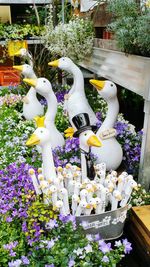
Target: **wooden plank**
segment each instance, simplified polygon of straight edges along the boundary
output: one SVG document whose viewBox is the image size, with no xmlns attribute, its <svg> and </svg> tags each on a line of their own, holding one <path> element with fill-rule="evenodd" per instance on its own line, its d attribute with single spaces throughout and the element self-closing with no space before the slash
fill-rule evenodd
<svg viewBox="0 0 150 267">
<path fill-rule="evenodd" d="M 144 240 L 142 236 L 141 238 L 141 233 L 139 229 L 136 226 L 133 221 L 130 221 L 128 225 L 128 228 L 129 234 L 133 240 L 134 245 L 135 245 L 139 252 L 139 256 L 141 257 L 145 264 L 141 266 L 150 267 L 150 252 L 149 243 L 148 245 L 146 241 L 145 243 L 145 238 Z"/>
<path fill-rule="evenodd" d="M 133 207 L 132 209 L 133 215 L 145 230 L 146 231 L 148 236 L 150 237 L 150 205 L 145 205 L 147 206 Z"/>
<path fill-rule="evenodd" d="M 131 225 L 133 225 L 133 229 L 132 229 L 134 233 L 134 238 L 138 239 L 138 240 L 141 244 L 146 250 L 147 252 L 148 250 L 150 254 L 150 238 L 147 234 L 147 233 L 140 223 L 133 217 L 132 216 L 131 223 L 132 221 Z"/>
<path fill-rule="evenodd" d="M 115 40 L 110 39 L 106 39 L 94 38 L 94 47 L 96 47 L 104 49 L 108 49 L 117 51 L 121 51 L 117 46 L 117 41 Z"/>
<path fill-rule="evenodd" d="M 124 53 L 116 51 L 99 48 L 94 47 L 92 55 L 80 63 L 81 66 L 88 69 L 96 74 L 100 77 L 103 77 L 111 80 L 125 88 L 127 88 L 132 91 L 142 96 L 145 100 L 150 100 L 150 78 L 149 74 L 150 64 L 150 58 L 143 57 L 134 55 L 127 55 Z"/>
</svg>

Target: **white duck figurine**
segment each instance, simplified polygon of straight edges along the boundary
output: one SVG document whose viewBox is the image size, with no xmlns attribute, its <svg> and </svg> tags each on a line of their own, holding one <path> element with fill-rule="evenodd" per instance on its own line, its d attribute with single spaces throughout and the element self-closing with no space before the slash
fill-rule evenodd
<svg viewBox="0 0 150 267">
<path fill-rule="evenodd" d="M 64 215 L 65 217 L 67 215 L 65 209 L 63 201 L 59 200 L 58 199 L 53 207 L 53 210 L 56 211 L 56 210 L 60 212 L 60 214 Z"/>
<path fill-rule="evenodd" d="M 24 116 L 26 120 L 30 120 L 34 119 L 34 117 L 45 114 L 44 113 L 44 108 L 39 101 L 36 95 L 36 92 L 34 88 L 32 87 L 31 87 L 26 95 L 23 99 L 23 116 Z M 37 79 L 37 78 L 34 72 L 33 67 L 27 64 L 23 64 L 25 65 L 21 65 L 15 66 L 14 64 L 13 68 L 20 71 L 22 75 L 26 78 L 33 79 Z"/>
<path fill-rule="evenodd" d="M 22 48 L 13 55 L 19 57 L 24 58 L 24 60 L 27 60 L 29 65 L 33 68 L 33 58 L 31 53 L 25 48 Z"/>
<path fill-rule="evenodd" d="M 51 135 L 51 145 L 52 149 L 56 148 L 58 146 L 63 146 L 65 142 L 64 143 L 64 139 L 62 135 L 57 129 L 55 125 L 55 119 L 57 111 L 57 100 L 55 95 L 52 89 L 51 83 L 45 78 L 39 78 L 37 79 L 23 79 L 23 81 L 30 85 L 34 87 L 36 91 L 37 92 L 41 95 L 46 98 L 48 106 L 48 108 L 45 115 L 45 119 L 44 124 L 46 128 L 50 131 Z"/>
<path fill-rule="evenodd" d="M 51 185 L 49 188 L 48 193 L 51 194 L 52 202 L 53 206 L 56 205 L 57 199 L 58 201 L 57 187 L 55 185 Z"/>
<path fill-rule="evenodd" d="M 59 196 L 61 200 L 62 200 L 64 205 L 65 211 L 67 215 L 70 214 L 69 202 L 68 197 L 68 192 L 66 188 L 61 188 L 59 192 Z"/>
<path fill-rule="evenodd" d="M 96 201 L 96 205 L 95 214 L 101 214 L 102 212 L 102 202 L 100 198 L 98 197 L 96 197 L 95 200 Z"/>
<path fill-rule="evenodd" d="M 84 200 L 80 200 L 80 202 L 78 206 L 76 211 L 75 216 L 81 216 L 79 215 L 84 214 L 88 203 Z"/>
<path fill-rule="evenodd" d="M 116 210 L 118 206 L 118 202 L 122 200 L 122 197 L 120 191 L 116 190 L 114 190 L 111 197 L 111 210 Z"/>
<path fill-rule="evenodd" d="M 69 116 L 69 120 L 71 125 L 75 130 L 75 126 L 73 122 L 72 123 L 72 118 L 76 115 L 80 113 L 87 113 L 89 116 L 90 120 L 90 124 L 96 125 L 95 124 L 97 123 L 97 119 L 95 114 L 89 104 L 86 97 L 84 89 L 84 78 L 82 72 L 79 67 L 77 67 L 71 59 L 67 57 L 63 57 L 59 59 L 48 63 L 49 66 L 57 67 L 70 73 L 73 75 L 73 84 L 71 89 L 66 97 L 65 105 Z"/>
<path fill-rule="evenodd" d="M 106 118 L 97 132 L 96 135 L 102 142 L 102 148 L 92 148 L 92 153 L 94 153 L 97 157 L 97 163 L 104 162 L 106 163 L 107 170 L 116 170 L 122 162 L 123 154 L 121 146 L 118 142 L 115 137 L 115 129 L 113 129 L 115 122 L 116 122 L 119 110 L 119 105 L 117 97 L 117 89 L 116 85 L 112 82 L 107 80 L 105 81 L 94 80 L 90 80 L 90 83 L 96 88 L 98 92 L 101 96 L 107 102 L 108 106 L 108 110 Z"/>
<path fill-rule="evenodd" d="M 95 210 L 96 208 L 96 202 L 95 198 L 91 198 L 88 202 L 87 206 L 86 207 L 84 215 L 85 214 L 86 215 L 90 215 L 94 207 Z"/>
<path fill-rule="evenodd" d="M 51 179 L 53 181 L 56 177 L 56 172 L 54 164 L 52 152 L 51 145 L 51 135 L 48 129 L 47 129 L 43 127 L 38 127 L 26 143 L 27 146 L 39 145 L 41 147 L 42 151 L 43 172 L 44 178 L 47 180 Z M 41 120 L 39 123 L 40 123 L 41 126 Z"/>
<path fill-rule="evenodd" d="M 72 203 L 71 207 L 72 211 L 72 215 L 75 215 L 77 208 L 78 204 L 80 201 L 80 199 L 78 195 L 74 194 L 72 196 Z"/>
<path fill-rule="evenodd" d="M 92 180 L 94 180 L 95 175 L 95 171 L 94 166 L 91 161 L 89 151 L 90 153 L 90 147 L 92 146 L 99 147 L 101 146 L 101 142 L 100 141 L 97 137 L 92 130 L 95 129 L 95 126 L 91 126 L 90 123 L 89 117 L 87 113 L 80 113 L 73 117 L 72 120 L 77 130 L 73 135 L 75 137 L 79 137 L 79 143 L 81 154 L 81 165 L 82 179 L 82 183 L 84 183 L 84 180 L 88 178 Z"/>
</svg>

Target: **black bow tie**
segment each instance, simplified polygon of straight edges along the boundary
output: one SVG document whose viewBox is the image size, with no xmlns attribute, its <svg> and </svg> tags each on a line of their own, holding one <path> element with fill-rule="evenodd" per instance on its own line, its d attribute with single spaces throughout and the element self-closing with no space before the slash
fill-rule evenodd
<svg viewBox="0 0 150 267">
<path fill-rule="evenodd" d="M 81 153 L 85 155 L 86 163 L 87 172 L 87 176 L 90 180 L 94 180 L 95 176 L 95 171 L 92 160 L 91 159 L 90 152 L 86 152 L 83 150 L 81 150 Z"/>
</svg>

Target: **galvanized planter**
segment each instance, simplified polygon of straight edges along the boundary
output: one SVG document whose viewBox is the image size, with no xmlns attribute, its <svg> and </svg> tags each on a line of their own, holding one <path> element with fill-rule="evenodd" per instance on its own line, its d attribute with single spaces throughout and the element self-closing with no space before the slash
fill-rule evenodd
<svg viewBox="0 0 150 267">
<path fill-rule="evenodd" d="M 77 225 L 82 224 L 83 227 L 86 234 L 95 234 L 99 233 L 102 239 L 109 240 L 115 239 L 121 236 L 122 235 L 126 217 L 127 217 L 128 205 L 126 205 L 126 206 L 122 208 L 118 208 L 117 210 L 105 212 L 101 214 L 95 215 L 96 214 L 87 216 L 85 215 L 77 217 L 76 216 Z"/>
</svg>

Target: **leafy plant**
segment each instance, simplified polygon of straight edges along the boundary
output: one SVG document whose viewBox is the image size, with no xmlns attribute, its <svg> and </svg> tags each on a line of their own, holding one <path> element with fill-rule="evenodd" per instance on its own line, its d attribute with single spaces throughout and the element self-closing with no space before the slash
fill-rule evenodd
<svg viewBox="0 0 150 267">
<path fill-rule="evenodd" d="M 2 24 L 1 22 L 0 27 L 0 39 L 13 40 L 20 40 L 28 38 L 26 37 L 37 36 L 41 36 L 43 31 L 44 31 L 44 26 L 39 26 L 27 24 L 23 25 L 17 24 Z"/>
<path fill-rule="evenodd" d="M 53 27 L 52 16 L 51 13 L 48 19 L 46 27 L 46 31 L 43 36 L 43 39 L 45 43 L 46 48 L 50 51 L 52 55 L 59 56 L 67 56 L 71 58 L 71 59 L 75 61 L 82 60 L 85 56 L 90 55 L 93 45 L 93 39 L 94 35 L 92 22 L 90 20 L 86 19 L 82 19 L 77 17 L 69 21 L 69 23 L 65 24 L 59 23 L 54 29 Z"/>
<path fill-rule="evenodd" d="M 131 197 L 130 205 L 131 204 L 133 206 L 139 206 L 146 205 L 150 205 L 150 192 L 146 192 L 146 191 L 139 183 L 138 185 L 138 190 L 133 190 Z"/>
<path fill-rule="evenodd" d="M 123 0 L 117 0 L 113 1 L 112 0 L 108 1 L 108 11 L 112 13 L 113 17 L 113 21 L 108 26 L 109 30 L 110 30 L 115 33 L 115 38 L 117 41 L 118 47 L 123 51 L 127 53 L 140 54 L 140 55 L 149 56 L 150 54 L 150 50 L 149 45 L 150 41 L 149 26 L 148 28 L 149 23 L 149 19 L 150 9 L 146 8 L 142 9 L 136 2 L 137 1 Z"/>
</svg>

